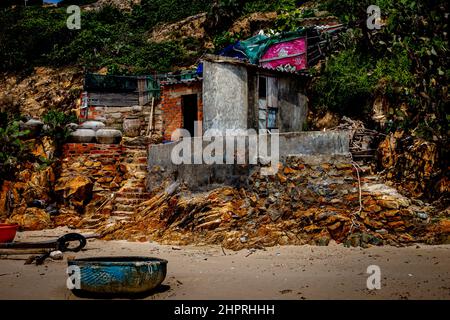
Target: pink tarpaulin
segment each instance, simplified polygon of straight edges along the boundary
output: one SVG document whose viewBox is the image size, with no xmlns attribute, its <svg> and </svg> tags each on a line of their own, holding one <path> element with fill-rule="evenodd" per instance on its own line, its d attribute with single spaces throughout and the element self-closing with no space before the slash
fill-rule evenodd
<svg viewBox="0 0 450 320">
<path fill-rule="evenodd" d="M 306 42 L 306 38 L 301 38 L 283 42 L 274 44 L 268 48 L 266 52 L 260 60 L 260 63 L 263 67 L 271 69 L 275 69 L 280 66 L 285 66 L 289 65 L 295 67 L 296 70 L 306 69 L 307 65 Z"/>
</svg>

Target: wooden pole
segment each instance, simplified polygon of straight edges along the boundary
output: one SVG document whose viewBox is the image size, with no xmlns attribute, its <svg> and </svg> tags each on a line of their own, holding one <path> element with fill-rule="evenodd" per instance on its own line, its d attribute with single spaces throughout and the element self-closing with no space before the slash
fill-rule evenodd
<svg viewBox="0 0 450 320">
<path fill-rule="evenodd" d="M 43 254 L 47 253 L 52 250 L 46 249 L 0 249 L 0 256 L 5 255 L 21 255 L 25 254 L 29 255 L 30 254 Z"/>
<path fill-rule="evenodd" d="M 153 120 L 154 103 L 154 97 L 152 97 L 152 100 L 150 114 L 148 126 L 147 130 L 147 134 L 145 135 L 149 136 L 151 131 L 153 130 L 153 124 L 152 126 Z"/>
</svg>

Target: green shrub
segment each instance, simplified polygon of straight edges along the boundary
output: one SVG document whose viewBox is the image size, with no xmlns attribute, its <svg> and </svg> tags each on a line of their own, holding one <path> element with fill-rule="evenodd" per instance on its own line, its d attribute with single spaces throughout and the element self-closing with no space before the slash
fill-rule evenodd
<svg viewBox="0 0 450 320">
<path fill-rule="evenodd" d="M 317 109 L 328 109 L 338 113 L 359 116 L 364 115 L 367 110 L 368 104 L 376 83 L 376 79 L 372 76 L 370 71 L 373 66 L 367 58 L 354 51 L 349 49 L 341 52 L 333 56 L 327 61 L 325 69 L 314 85 L 313 94 L 315 98 L 314 103 Z"/>
<path fill-rule="evenodd" d="M 67 13 L 64 8 L 42 8 L 38 7 L 28 8 L 19 7 L 15 8 L 0 9 L 0 67 L 0 71 L 19 71 L 31 70 L 34 66 L 43 65 L 55 66 L 80 65 L 87 70 L 96 70 L 102 67 L 112 67 L 114 72 L 139 73 L 148 73 L 156 71 L 169 71 L 175 64 L 189 63 L 193 60 L 192 53 L 185 49 L 182 41 L 174 41 L 162 43 L 152 43 L 147 41 L 146 32 L 157 23 L 177 20 L 193 14 L 208 10 L 209 5 L 197 0 L 190 3 L 172 0 L 174 1 L 143 1 L 143 5 L 128 13 L 112 7 L 107 6 L 97 11 L 82 11 L 81 24 L 81 30 L 69 30 L 66 26 Z"/>
<path fill-rule="evenodd" d="M 23 141 L 21 138 L 29 133 L 28 131 L 20 131 L 19 121 L 13 121 L 4 126 L 0 127 L 0 185 L 5 180 L 12 180 L 21 169 L 25 162 L 33 159 L 33 155 L 30 153 L 31 149 L 31 144 Z"/>
<path fill-rule="evenodd" d="M 242 38 L 240 34 L 232 34 L 228 31 L 224 31 L 213 38 L 213 43 L 215 48 L 218 49 L 222 49 L 229 45 L 234 43 Z"/>
<path fill-rule="evenodd" d="M 61 152 L 62 145 L 65 143 L 70 135 L 70 132 L 66 126 L 66 125 L 70 123 L 74 123 L 79 122 L 75 114 L 67 114 L 63 112 L 56 110 L 49 110 L 43 117 L 43 121 L 47 128 L 45 134 L 52 138 L 55 143 L 57 153 Z"/>
<path fill-rule="evenodd" d="M 281 10 L 275 22 L 275 30 L 281 32 L 287 32 L 297 30 L 299 27 L 299 20 L 310 17 L 314 17 L 314 10 L 310 9 L 304 9 L 295 8 L 287 10 Z"/>
</svg>

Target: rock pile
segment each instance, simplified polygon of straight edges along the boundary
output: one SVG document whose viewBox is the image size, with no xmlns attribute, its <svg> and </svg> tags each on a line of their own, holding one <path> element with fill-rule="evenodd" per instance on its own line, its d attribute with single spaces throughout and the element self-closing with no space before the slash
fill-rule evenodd
<svg viewBox="0 0 450 320">
<path fill-rule="evenodd" d="M 287 159 L 286 164 L 280 167 L 277 174 L 272 176 L 261 176 L 257 170 L 251 174 L 246 185 L 239 188 L 220 186 L 211 191 L 192 194 L 182 186 L 161 192 L 139 206 L 130 221 L 119 222 L 113 225 L 106 225 L 97 230 L 107 239 L 123 239 L 140 241 L 154 240 L 172 244 L 220 244 L 226 248 L 237 250 L 243 248 L 260 248 L 266 246 L 293 244 L 308 244 L 327 245 L 331 239 L 347 245 L 362 246 L 384 244 L 406 244 L 422 240 L 426 230 L 430 227 L 432 217 L 436 214 L 432 206 L 418 205 L 395 190 L 378 181 L 376 177 L 367 174 L 370 170 L 366 168 L 366 174 L 354 163 L 342 161 L 312 164 L 299 157 Z M 358 180 L 358 173 L 363 175 Z"/>
</svg>

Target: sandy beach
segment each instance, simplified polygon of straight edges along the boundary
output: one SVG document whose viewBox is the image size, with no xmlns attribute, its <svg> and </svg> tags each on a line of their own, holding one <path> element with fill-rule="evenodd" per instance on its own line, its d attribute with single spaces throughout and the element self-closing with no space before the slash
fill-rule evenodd
<svg viewBox="0 0 450 320">
<path fill-rule="evenodd" d="M 0 259 L 0 299 L 81 299 L 66 288 L 66 278 L 67 257 L 73 256 L 80 257 L 136 255 L 160 257 L 168 260 L 168 273 L 162 287 L 146 299 L 450 299 L 450 245 L 429 246 L 421 245 L 400 248 L 387 246 L 364 249 L 358 248 L 349 248 L 333 243 L 326 247 L 312 246 L 277 246 L 255 251 L 245 250 L 237 251 L 223 250 L 218 246 L 177 246 L 120 241 L 104 241 L 90 238 L 84 251 L 77 253 L 65 252 L 63 260 L 55 261 L 48 259 L 43 266 L 24 265 L 24 260 L 9 260 L 12 259 L 25 259 L 29 256 L 9 256 L 8 260 Z M 53 236 L 64 234 L 69 229 L 60 228 L 51 230 L 18 233 L 16 241 L 35 241 L 49 239 Z M 366 273 L 368 265 L 378 265 L 381 270 L 381 290 L 368 290 L 366 283 L 369 274 Z"/>
</svg>

